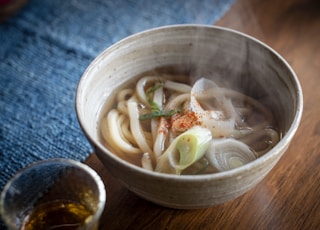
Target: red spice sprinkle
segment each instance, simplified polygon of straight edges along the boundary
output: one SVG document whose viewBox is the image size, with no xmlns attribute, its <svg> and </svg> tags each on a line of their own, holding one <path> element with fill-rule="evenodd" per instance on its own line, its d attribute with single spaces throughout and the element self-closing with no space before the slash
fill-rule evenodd
<svg viewBox="0 0 320 230">
<path fill-rule="evenodd" d="M 187 111 L 184 115 L 173 116 L 171 120 L 171 125 L 173 130 L 179 132 L 183 132 L 193 127 L 194 126 L 199 125 L 201 124 L 198 117 L 195 113 L 191 111 Z"/>
</svg>

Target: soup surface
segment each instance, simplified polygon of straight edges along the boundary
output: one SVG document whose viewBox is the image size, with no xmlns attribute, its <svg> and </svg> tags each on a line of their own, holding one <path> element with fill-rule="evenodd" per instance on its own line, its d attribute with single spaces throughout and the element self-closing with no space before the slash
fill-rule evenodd
<svg viewBox="0 0 320 230">
<path fill-rule="evenodd" d="M 152 171 L 179 175 L 184 173 L 188 175 L 214 173 L 229 170 L 243 165 L 263 155 L 279 142 L 281 135 L 277 130 L 272 113 L 261 103 L 253 98 L 232 89 L 221 86 L 214 81 L 204 77 L 196 80 L 192 83 L 181 82 L 181 79 L 190 79 L 182 76 L 149 74 L 142 76 L 135 82 L 120 89 L 116 92 L 116 97 L 111 106 L 106 106 L 101 115 L 99 127 L 101 138 L 106 147 L 123 159 L 136 165 Z"/>
</svg>

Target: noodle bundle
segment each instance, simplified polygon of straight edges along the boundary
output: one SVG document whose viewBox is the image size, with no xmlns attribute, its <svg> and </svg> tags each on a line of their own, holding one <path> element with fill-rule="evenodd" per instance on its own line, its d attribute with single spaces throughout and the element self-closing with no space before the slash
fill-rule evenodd
<svg viewBox="0 0 320 230">
<path fill-rule="evenodd" d="M 262 104 L 253 98 L 236 91 L 218 86 L 214 81 L 204 78 L 199 79 L 192 85 L 170 80 L 157 76 L 147 76 L 139 79 L 135 87 L 122 89 L 117 94 L 115 106 L 104 115 L 101 120 L 101 136 L 108 147 L 121 158 L 149 170 L 163 173 L 176 174 L 199 174 L 220 172 L 239 167 L 256 159 L 271 149 L 281 139 L 280 135 L 273 126 L 273 117 L 271 112 Z"/>
</svg>

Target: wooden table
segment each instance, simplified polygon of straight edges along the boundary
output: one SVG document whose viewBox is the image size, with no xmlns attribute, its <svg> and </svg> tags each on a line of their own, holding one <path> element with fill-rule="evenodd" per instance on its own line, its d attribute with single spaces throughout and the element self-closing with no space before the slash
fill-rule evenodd
<svg viewBox="0 0 320 230">
<path fill-rule="evenodd" d="M 107 172 L 94 153 L 85 162 L 96 170 L 104 180 L 107 190 L 107 204 L 101 220 L 101 229 L 291 229 L 320 229 L 320 85 L 320 1 L 316 0 L 264 0 L 238 0 L 222 19 L 216 24 L 244 32 L 261 40 L 279 52 L 292 66 L 300 80 L 304 94 L 304 112 L 301 124 L 288 150 L 268 176 L 253 189 L 244 195 L 232 201 L 211 208 L 196 210 L 175 210 L 158 206 L 142 199 L 129 191 Z"/>
</svg>

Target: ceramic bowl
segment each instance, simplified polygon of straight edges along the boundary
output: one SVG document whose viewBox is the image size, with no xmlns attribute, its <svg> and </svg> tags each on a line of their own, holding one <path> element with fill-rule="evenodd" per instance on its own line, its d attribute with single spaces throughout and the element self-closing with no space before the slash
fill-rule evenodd
<svg viewBox="0 0 320 230">
<path fill-rule="evenodd" d="M 297 76 L 285 60 L 271 48 L 256 39 L 242 33 L 221 27 L 198 25 L 174 25 L 149 30 L 127 37 L 103 51 L 88 67 L 81 78 L 78 86 L 76 98 L 76 111 L 80 125 L 99 158 L 106 168 L 130 190 L 142 198 L 163 206 L 180 209 L 192 209 L 208 207 L 228 201 L 240 196 L 258 184 L 272 169 L 287 149 L 299 125 L 302 113 L 303 104 L 301 88 Z M 155 69 L 161 70 L 170 69 L 185 71 L 196 78 L 202 76 L 213 76 L 257 98 L 269 98 L 264 104 L 273 112 L 283 136 L 280 142 L 266 154 L 248 164 L 232 170 L 208 175 L 172 175 L 147 171 L 120 159 L 101 143 L 99 133 L 99 119 L 101 111 L 106 102 L 112 98 L 116 89 L 140 74 Z"/>
</svg>

